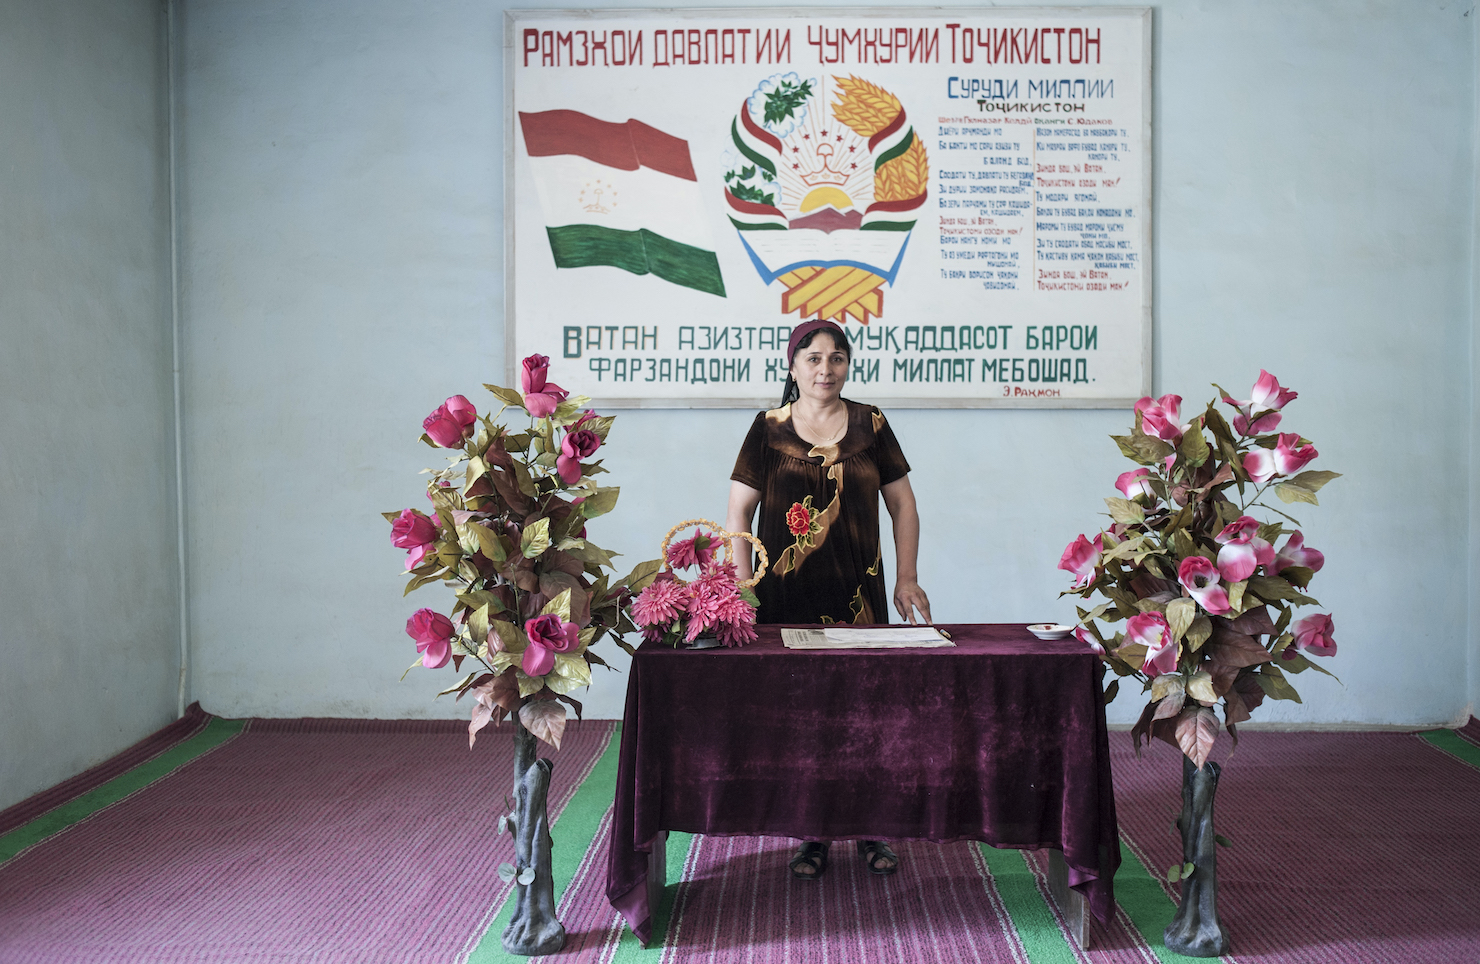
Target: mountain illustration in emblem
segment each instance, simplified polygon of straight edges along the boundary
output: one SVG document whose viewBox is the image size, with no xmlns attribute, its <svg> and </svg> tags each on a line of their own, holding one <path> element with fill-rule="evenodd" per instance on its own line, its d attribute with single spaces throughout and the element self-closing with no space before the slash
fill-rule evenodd
<svg viewBox="0 0 1480 964">
<path fill-rule="evenodd" d="M 724 191 L 728 215 L 749 258 L 765 284 L 782 283 L 781 313 L 866 324 L 883 314 L 884 287 L 895 283 L 915 222 L 928 194 L 928 156 L 899 99 L 883 88 L 857 76 L 805 78 L 794 72 L 767 77 L 745 100 L 733 120 Z"/>
</svg>

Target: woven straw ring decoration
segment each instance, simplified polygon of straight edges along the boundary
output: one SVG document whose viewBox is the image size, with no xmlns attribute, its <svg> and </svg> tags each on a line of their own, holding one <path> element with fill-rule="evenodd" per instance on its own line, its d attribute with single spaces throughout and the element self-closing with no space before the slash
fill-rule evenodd
<svg viewBox="0 0 1480 964">
<path fill-rule="evenodd" d="M 732 542 L 733 538 L 743 538 L 749 541 L 755 549 L 759 557 L 759 564 L 752 578 L 738 582 L 740 587 L 752 587 L 756 585 L 768 569 L 769 561 L 765 547 L 757 537 L 747 532 L 730 533 L 711 520 L 700 518 L 685 520 L 672 527 L 664 538 L 661 549 L 662 568 L 671 572 L 672 568 L 668 560 L 668 550 L 673 537 L 682 530 L 692 526 L 708 526 L 714 530 L 714 535 L 721 540 L 726 561 L 730 561 L 733 554 Z M 689 582 L 674 575 L 675 580 L 684 586 Z"/>
</svg>

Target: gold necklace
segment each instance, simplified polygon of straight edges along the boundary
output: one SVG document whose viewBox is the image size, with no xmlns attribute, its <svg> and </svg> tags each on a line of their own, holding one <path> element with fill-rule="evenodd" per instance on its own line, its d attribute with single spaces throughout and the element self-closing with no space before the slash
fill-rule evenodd
<svg viewBox="0 0 1480 964">
<path fill-rule="evenodd" d="M 829 445 L 834 443 L 840 439 L 846 433 L 848 425 L 848 420 L 845 409 L 842 427 L 824 440 L 814 444 L 819 445 Z M 823 434 L 816 427 L 809 416 L 804 422 L 804 426 L 808 432 L 816 437 L 821 438 Z"/>
</svg>

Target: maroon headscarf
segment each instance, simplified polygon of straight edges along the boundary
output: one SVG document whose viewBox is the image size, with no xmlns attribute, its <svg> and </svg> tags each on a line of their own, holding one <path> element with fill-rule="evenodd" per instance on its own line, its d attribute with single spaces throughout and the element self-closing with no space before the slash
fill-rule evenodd
<svg viewBox="0 0 1480 964">
<path fill-rule="evenodd" d="M 842 327 L 831 321 L 820 319 L 816 319 L 799 324 L 790 335 L 786 357 L 789 366 L 796 352 L 801 341 L 814 332 L 825 329 L 834 333 L 837 344 L 844 345 L 848 344 L 847 336 Z"/>
</svg>

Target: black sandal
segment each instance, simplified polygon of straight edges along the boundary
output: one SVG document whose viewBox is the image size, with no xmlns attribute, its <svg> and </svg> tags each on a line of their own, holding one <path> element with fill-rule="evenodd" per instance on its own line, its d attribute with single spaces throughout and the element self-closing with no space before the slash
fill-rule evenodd
<svg viewBox="0 0 1480 964">
<path fill-rule="evenodd" d="M 871 874 L 879 876 L 890 876 L 897 872 L 899 864 L 899 857 L 884 841 L 870 840 L 858 840 L 857 845 L 858 852 L 865 858 L 866 866 Z M 877 863 L 881 860 L 893 860 L 892 864 L 881 866 Z"/>
<path fill-rule="evenodd" d="M 825 842 L 808 841 L 802 843 L 797 853 L 789 863 L 789 869 L 794 877 L 805 880 L 815 880 L 821 877 L 827 866 L 829 843 Z M 811 873 L 801 870 L 802 866 L 813 868 Z"/>
</svg>

